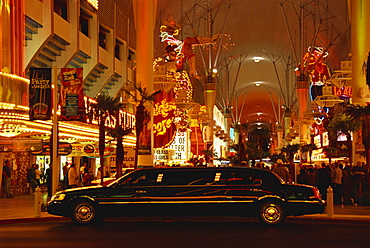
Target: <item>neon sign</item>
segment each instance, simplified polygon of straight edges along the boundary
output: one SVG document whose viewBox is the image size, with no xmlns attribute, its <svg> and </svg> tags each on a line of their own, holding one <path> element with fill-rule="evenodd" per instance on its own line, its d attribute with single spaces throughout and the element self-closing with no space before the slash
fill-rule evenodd
<svg viewBox="0 0 370 248">
<path fill-rule="evenodd" d="M 154 121 L 153 128 L 153 134 L 155 135 L 154 144 L 154 148 L 161 148 L 168 146 L 173 139 L 174 133 L 176 131 L 175 118 L 175 112 L 177 108 L 173 101 L 171 101 L 174 97 L 174 92 L 171 90 L 168 92 L 163 91 L 155 96 L 155 100 L 153 112 Z"/>
<path fill-rule="evenodd" d="M 333 94 L 339 96 L 344 96 L 350 98 L 352 97 L 352 87 L 348 87 L 344 86 L 341 88 L 339 88 L 335 86 L 333 86 Z"/>
</svg>

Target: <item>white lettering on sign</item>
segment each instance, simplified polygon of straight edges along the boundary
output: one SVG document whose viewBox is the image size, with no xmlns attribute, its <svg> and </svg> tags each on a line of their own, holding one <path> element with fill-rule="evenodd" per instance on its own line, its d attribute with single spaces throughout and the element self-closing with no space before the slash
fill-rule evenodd
<svg viewBox="0 0 370 248">
<path fill-rule="evenodd" d="M 169 155 L 169 151 L 166 149 L 155 149 L 154 152 L 154 160 L 168 160 L 169 158 L 168 153 Z"/>
<path fill-rule="evenodd" d="M 177 132 L 175 137 L 172 143 L 169 148 L 175 150 L 175 154 L 174 159 L 177 160 L 183 160 L 187 159 L 188 149 L 188 137 L 186 132 Z"/>
</svg>

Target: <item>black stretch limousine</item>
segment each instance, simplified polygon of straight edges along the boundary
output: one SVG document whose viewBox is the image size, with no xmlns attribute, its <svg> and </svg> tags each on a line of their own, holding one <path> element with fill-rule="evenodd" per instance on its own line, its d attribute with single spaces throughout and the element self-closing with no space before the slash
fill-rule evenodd
<svg viewBox="0 0 370 248">
<path fill-rule="evenodd" d="M 237 216 L 259 217 L 260 222 L 271 225 L 276 225 L 282 223 L 286 216 L 294 216 L 310 214 L 323 213 L 325 209 L 325 204 L 317 188 L 311 186 L 286 184 L 275 174 L 269 171 L 255 168 L 239 167 L 209 168 L 183 168 L 153 168 L 136 170 L 129 173 L 105 187 L 98 186 L 78 188 L 61 191 L 56 193 L 47 204 L 47 213 L 71 218 L 73 222 L 80 224 L 86 224 L 102 220 L 106 217 L 123 216 Z"/>
</svg>

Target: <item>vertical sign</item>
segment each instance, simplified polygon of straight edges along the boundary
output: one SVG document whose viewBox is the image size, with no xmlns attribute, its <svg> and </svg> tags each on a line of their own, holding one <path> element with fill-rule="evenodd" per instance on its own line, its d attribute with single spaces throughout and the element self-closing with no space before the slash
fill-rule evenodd
<svg viewBox="0 0 370 248">
<path fill-rule="evenodd" d="M 29 72 L 30 76 L 29 95 L 29 101 L 30 113 L 29 111 L 30 120 L 50 120 L 51 116 L 51 108 L 52 110 L 51 97 L 51 68 L 30 68 Z"/>
<path fill-rule="evenodd" d="M 83 82 L 83 68 L 62 68 L 60 73 L 61 79 L 60 95 L 61 115 L 61 120 L 68 121 L 68 120 L 79 121 L 84 121 L 84 105 Z"/>
<path fill-rule="evenodd" d="M 151 132 L 149 123 L 150 121 L 147 117 L 144 121 L 143 125 L 143 129 L 141 133 L 140 132 L 139 141 L 138 154 L 141 155 L 146 155 L 151 154 L 151 141 L 150 132 Z"/>
<path fill-rule="evenodd" d="M 154 117 L 153 134 L 154 132 L 154 148 L 161 148 L 168 147 L 174 138 L 176 130 L 175 119 L 175 114 L 176 106 L 173 101 L 174 97 L 174 92 L 171 88 L 170 92 L 162 91 L 155 96 L 153 115 Z"/>
</svg>

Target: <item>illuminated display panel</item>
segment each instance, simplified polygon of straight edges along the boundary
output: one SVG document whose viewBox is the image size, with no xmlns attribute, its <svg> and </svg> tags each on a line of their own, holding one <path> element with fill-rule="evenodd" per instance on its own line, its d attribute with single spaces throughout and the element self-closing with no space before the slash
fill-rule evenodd
<svg viewBox="0 0 370 248">
<path fill-rule="evenodd" d="M 314 145 L 315 143 L 316 147 L 321 148 L 322 147 L 321 142 L 321 136 L 320 135 L 316 135 L 314 138 Z"/>
<path fill-rule="evenodd" d="M 96 0 L 87 0 L 87 2 L 91 4 L 95 9 L 98 9 L 98 2 L 100 1 Z"/>
</svg>

